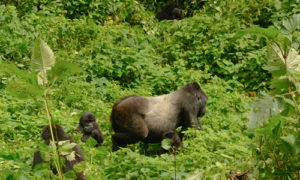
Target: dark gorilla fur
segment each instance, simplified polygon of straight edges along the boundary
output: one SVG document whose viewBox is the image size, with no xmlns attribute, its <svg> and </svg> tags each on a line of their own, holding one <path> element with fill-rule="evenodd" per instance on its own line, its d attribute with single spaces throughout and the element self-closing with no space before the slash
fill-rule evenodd
<svg viewBox="0 0 300 180">
<path fill-rule="evenodd" d="M 90 112 L 87 112 L 81 115 L 79 125 L 78 129 L 83 133 L 83 135 L 81 139 L 82 142 L 86 142 L 86 141 L 91 135 L 97 142 L 97 143 L 96 147 L 101 146 L 103 142 L 103 138 L 104 140 L 102 133 L 99 128 L 99 126 L 96 122 L 96 118 L 94 114 Z"/>
<path fill-rule="evenodd" d="M 156 18 L 160 21 L 165 19 L 169 20 L 178 19 L 176 20 L 181 20 L 182 18 L 182 12 L 181 12 L 182 10 L 178 8 L 178 7 L 177 3 L 173 2 L 171 3 L 164 8 L 163 7 L 162 11 L 158 12 L 156 16 Z"/>
<path fill-rule="evenodd" d="M 111 115 L 111 119 L 112 127 L 115 133 L 112 135 L 113 149 L 114 151 L 119 149 L 119 147 L 124 147 L 128 144 L 132 144 L 142 140 L 142 141 L 151 143 L 160 142 L 164 138 L 164 134 L 168 132 L 176 132 L 177 127 L 181 126 L 183 131 L 192 126 L 192 124 L 197 128 L 203 129 L 197 118 L 203 116 L 206 111 L 207 96 L 196 82 L 192 82 L 187 84 L 178 90 L 172 93 L 154 97 L 146 97 L 134 95 L 121 98 L 114 104 Z M 179 133 L 180 140 L 182 140 L 183 134 Z"/>
<path fill-rule="evenodd" d="M 65 158 L 65 164 L 62 169 L 63 173 L 64 173 L 70 170 L 74 170 L 73 168 L 74 164 L 78 163 L 85 160 L 84 156 L 80 149 L 78 145 L 75 145 L 72 150 L 75 151 L 75 160 L 71 161 L 70 161 Z M 56 141 L 61 141 L 70 140 L 70 142 L 75 143 L 75 142 L 72 137 L 65 133 L 62 127 L 58 125 L 56 125 L 57 136 L 55 135 L 55 131 L 54 134 L 54 138 L 55 136 Z M 44 127 L 42 133 L 42 137 L 46 145 L 49 145 L 51 139 L 50 126 L 48 125 Z M 41 156 L 40 151 L 36 151 L 34 154 L 32 169 L 38 164 L 44 162 Z M 81 172 L 77 173 L 76 172 L 77 180 L 84 180 L 85 178 L 84 174 Z M 52 167 L 52 170 L 56 175 L 57 171 L 56 169 Z M 54 132 L 54 126 L 52 126 L 52 129 Z"/>
</svg>

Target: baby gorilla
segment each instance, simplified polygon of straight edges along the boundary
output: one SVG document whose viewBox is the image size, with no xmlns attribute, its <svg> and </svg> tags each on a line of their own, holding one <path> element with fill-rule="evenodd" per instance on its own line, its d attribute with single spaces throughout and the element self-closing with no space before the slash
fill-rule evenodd
<svg viewBox="0 0 300 180">
<path fill-rule="evenodd" d="M 96 122 L 96 119 L 94 114 L 90 112 L 87 112 L 81 115 L 79 125 L 78 129 L 83 133 L 83 135 L 81 139 L 82 142 L 86 142 L 86 141 L 91 135 L 97 142 L 97 143 L 96 147 L 101 146 L 103 142 L 103 136 L 99 128 L 99 126 Z"/>
<path fill-rule="evenodd" d="M 78 163 L 85 160 L 84 156 L 80 149 L 78 145 L 75 145 L 72 149 L 75 153 L 75 160 L 70 161 L 68 160 L 63 156 L 61 156 L 65 158 L 65 163 L 62 168 L 63 173 L 65 173 L 71 170 L 75 170 L 73 168 L 74 164 Z M 62 127 L 58 125 L 55 126 L 56 127 L 57 137 L 53 125 L 52 128 L 54 135 L 54 136 L 57 141 L 64 141 L 68 140 L 72 143 L 76 143 L 75 142 L 72 137 L 65 133 Z M 44 127 L 42 133 L 42 137 L 46 145 L 49 145 L 51 139 L 50 126 L 48 125 Z M 34 154 L 32 169 L 38 164 L 44 162 L 44 161 L 41 156 L 40 151 L 36 151 Z M 81 172 L 77 173 L 76 174 L 77 178 L 75 179 L 80 180 L 84 180 L 85 178 L 84 174 Z M 57 174 L 57 169 L 51 166 L 51 168 L 54 174 Z"/>
</svg>

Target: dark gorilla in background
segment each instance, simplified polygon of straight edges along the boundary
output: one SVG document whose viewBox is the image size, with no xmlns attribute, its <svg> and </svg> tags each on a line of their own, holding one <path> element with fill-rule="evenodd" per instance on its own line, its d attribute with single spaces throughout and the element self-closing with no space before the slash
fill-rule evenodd
<svg viewBox="0 0 300 180">
<path fill-rule="evenodd" d="M 182 10 L 178 8 L 178 6 L 176 2 L 171 2 L 170 4 L 165 7 L 159 12 L 157 13 L 156 18 L 160 21 L 165 19 L 169 20 L 178 19 L 176 20 L 181 20 L 182 18 Z"/>
<path fill-rule="evenodd" d="M 101 146 L 103 142 L 103 136 L 99 128 L 99 126 L 96 122 L 96 118 L 94 114 L 90 112 L 87 112 L 81 115 L 79 125 L 78 129 L 83 133 L 83 135 L 81 139 L 82 142 L 86 142 L 86 141 L 90 136 L 94 138 L 97 142 L 97 143 L 96 147 Z"/>
<path fill-rule="evenodd" d="M 153 143 L 160 142 L 168 132 L 173 132 L 172 136 L 178 136 L 176 132 L 177 127 L 181 126 L 183 131 L 192 126 L 192 124 L 197 128 L 203 129 L 197 118 L 203 116 L 206 111 L 207 96 L 196 82 L 192 82 L 187 84 L 178 90 L 172 93 L 154 97 L 146 97 L 134 95 L 121 98 L 114 104 L 111 115 L 111 119 L 112 127 L 115 133 L 112 135 L 113 151 L 119 150 L 119 147 L 124 147 L 128 144 L 136 143 L 141 140 L 147 143 Z M 179 135 L 179 139 L 175 137 L 174 144 L 181 144 L 183 135 L 180 131 Z"/>
<path fill-rule="evenodd" d="M 73 168 L 74 164 L 78 163 L 85 160 L 84 156 L 80 149 L 78 145 L 75 145 L 72 150 L 75 151 L 75 160 L 71 161 L 68 160 L 64 157 L 63 156 L 61 157 L 65 158 L 65 164 L 64 164 L 62 169 L 63 173 L 64 173 L 70 170 L 74 170 Z M 61 141 L 70 140 L 70 142 L 75 143 L 75 142 L 72 137 L 65 133 L 62 127 L 56 124 L 57 138 L 54 131 L 54 136 L 57 141 Z M 50 126 L 48 125 L 44 127 L 42 133 L 42 137 L 46 145 L 49 145 L 51 139 Z M 44 162 L 41 156 L 40 151 L 36 151 L 34 154 L 32 169 L 38 164 Z M 77 173 L 76 172 L 77 180 L 84 180 L 85 178 L 84 174 L 81 172 Z M 56 175 L 57 171 L 53 166 L 52 168 L 52 170 Z M 52 126 L 53 132 L 54 130 L 54 126 Z"/>
</svg>

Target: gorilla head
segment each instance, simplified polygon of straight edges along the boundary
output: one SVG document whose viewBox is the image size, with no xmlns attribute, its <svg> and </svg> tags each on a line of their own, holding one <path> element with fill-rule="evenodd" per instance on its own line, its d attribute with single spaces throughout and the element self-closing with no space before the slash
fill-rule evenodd
<svg viewBox="0 0 300 180">
<path fill-rule="evenodd" d="M 74 165 L 75 164 L 85 160 L 84 156 L 80 149 L 78 145 L 75 145 L 72 149 L 75 153 L 75 160 L 69 161 L 66 157 L 62 156 L 65 160 L 64 162 L 65 162 L 62 169 L 63 173 L 72 170 L 74 171 L 73 167 Z M 51 129 L 52 127 L 54 137 L 56 141 L 61 141 L 70 140 L 70 142 L 75 143 L 75 142 L 72 137 L 71 137 L 67 134 L 66 134 L 61 126 L 57 125 L 53 126 L 52 124 Z M 50 126 L 48 125 L 44 127 L 42 133 L 42 137 L 44 141 L 45 144 L 49 145 L 51 140 L 53 139 L 51 137 Z M 35 166 L 40 163 L 43 163 L 44 161 L 41 156 L 40 151 L 36 151 L 34 154 L 32 169 L 34 169 Z M 85 178 L 84 174 L 81 172 L 77 172 L 76 175 L 78 180 L 84 180 Z M 51 170 L 52 168 L 53 173 L 57 174 L 57 170 L 51 165 Z"/>
<path fill-rule="evenodd" d="M 96 122 L 96 118 L 94 114 L 90 112 L 87 112 L 81 115 L 79 125 L 78 129 L 83 133 L 82 139 L 81 137 L 82 142 L 86 142 L 86 141 L 91 135 L 97 142 L 96 148 L 97 147 L 101 145 L 102 145 L 103 141 L 103 136 L 99 128 L 99 126 Z"/>
<path fill-rule="evenodd" d="M 141 140 L 145 142 L 159 142 L 163 139 L 166 132 L 176 132 L 177 127 L 181 126 L 183 131 L 190 127 L 195 126 L 195 128 L 203 129 L 202 125 L 198 122 L 198 117 L 202 117 L 205 113 L 206 109 L 207 96 L 196 82 L 192 82 L 187 84 L 178 90 L 172 93 L 154 97 L 146 97 L 134 95 L 121 98 L 114 104 L 111 115 L 111 120 L 113 129 L 116 133 L 112 135 L 113 150 L 116 150 L 127 145 L 128 144 L 135 143 Z M 179 133 L 180 140 L 184 134 Z"/>
<path fill-rule="evenodd" d="M 178 8 L 175 8 L 173 9 L 171 15 L 172 13 L 172 19 L 174 19 L 181 20 L 182 18 L 182 10 Z"/>
<path fill-rule="evenodd" d="M 182 18 L 182 10 L 178 8 L 178 4 L 176 2 L 172 2 L 170 3 L 159 12 L 156 14 L 156 18 L 160 21 L 165 19 L 169 20 L 178 19 L 176 20 L 181 20 Z"/>
<path fill-rule="evenodd" d="M 59 125 L 54 125 L 56 126 L 51 126 L 52 130 L 53 130 L 53 134 L 56 141 L 60 141 L 71 140 L 72 138 L 64 132 L 63 128 Z M 52 140 L 51 137 L 50 126 L 48 125 L 44 127 L 42 131 L 42 137 L 44 141 L 45 144 L 48 145 L 50 144 L 50 140 Z M 55 132 L 55 131 L 57 132 L 57 137 Z"/>
</svg>

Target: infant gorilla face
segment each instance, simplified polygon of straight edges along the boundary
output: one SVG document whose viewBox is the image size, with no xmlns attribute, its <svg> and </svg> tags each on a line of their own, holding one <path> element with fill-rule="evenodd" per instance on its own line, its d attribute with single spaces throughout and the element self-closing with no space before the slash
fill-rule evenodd
<svg viewBox="0 0 300 180">
<path fill-rule="evenodd" d="M 79 130 L 83 133 L 82 139 L 81 137 L 82 142 L 86 142 L 86 141 L 90 136 L 94 138 L 97 142 L 97 147 L 101 145 L 103 142 L 103 136 L 101 132 L 97 123 L 96 122 L 96 118 L 94 114 L 90 112 L 87 112 L 81 115 L 83 116 L 80 117 L 79 128 L 78 126 Z"/>
<path fill-rule="evenodd" d="M 89 112 L 85 113 L 81 116 L 80 121 L 80 125 L 83 129 L 85 133 L 92 133 L 93 129 L 94 130 L 96 126 L 96 119 L 94 115 L 95 114 L 90 113 L 92 112 Z"/>
</svg>

